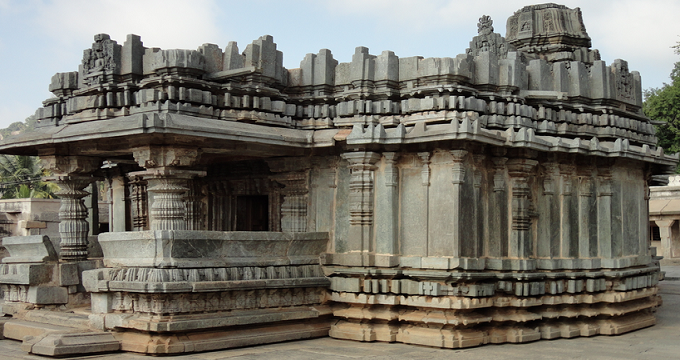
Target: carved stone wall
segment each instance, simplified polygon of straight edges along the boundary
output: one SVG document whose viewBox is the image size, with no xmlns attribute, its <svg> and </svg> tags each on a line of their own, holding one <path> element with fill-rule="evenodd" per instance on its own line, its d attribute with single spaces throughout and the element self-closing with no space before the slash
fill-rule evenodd
<svg viewBox="0 0 680 360">
<path fill-rule="evenodd" d="M 298 69 L 286 69 L 271 35 L 260 37 L 241 52 L 233 41 L 224 48 L 207 43 L 194 50 L 146 48 L 135 34 L 121 46 L 102 33 L 85 53 L 79 71 L 54 75 L 50 89 L 54 94 L 36 113 L 38 130 L 0 142 L 0 153 L 39 154 L 59 172 L 55 180 L 63 182 L 62 262 L 87 258 L 86 224 L 81 199 L 102 158 L 137 164 L 116 176 L 129 178 L 132 231 L 100 234 L 106 268 L 88 272 L 94 315 L 90 320 L 101 329 L 130 329 L 121 336 L 124 349 L 157 354 L 209 349 L 192 332 L 215 348 L 234 345 L 222 339 L 239 337 L 239 346 L 329 334 L 334 337 L 364 341 L 395 341 L 441 347 L 457 347 L 625 332 L 654 324 L 659 269 L 648 244 L 648 192 L 652 174 L 671 173 L 679 160 L 657 147 L 654 126 L 642 111 L 641 77 L 621 59 L 607 65 L 592 48 L 579 10 L 545 3 L 522 8 L 509 18 L 506 38 L 494 32 L 491 18 L 482 15 L 468 51 L 439 58 L 400 57 L 388 50 L 374 56 L 366 47 L 357 47 L 350 63 L 339 63 L 327 49 L 305 56 Z M 325 276 L 308 277 L 301 269 L 320 262 Z M 288 276 L 262 278 L 271 271 Z M 8 290 L 21 299 L 21 287 Z"/>
</svg>

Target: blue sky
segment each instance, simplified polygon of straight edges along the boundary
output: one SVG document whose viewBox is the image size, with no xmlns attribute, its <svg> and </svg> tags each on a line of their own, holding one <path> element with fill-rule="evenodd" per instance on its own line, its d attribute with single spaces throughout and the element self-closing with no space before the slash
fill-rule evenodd
<svg viewBox="0 0 680 360">
<path fill-rule="evenodd" d="M 399 56 L 452 57 L 465 52 L 472 37 L 476 35 L 478 18 L 489 14 L 494 21 L 495 32 L 505 35 L 505 21 L 515 11 L 533 2 L 509 0 L 346 0 L 338 1 L 316 0 L 254 0 L 242 1 L 190 0 L 0 0 L 0 128 L 24 119 L 33 113 L 50 94 L 47 89 L 52 75 L 58 72 L 76 71 L 81 61 L 83 50 L 90 47 L 96 33 L 107 33 L 121 45 L 129 33 L 139 34 L 146 47 L 197 49 L 202 43 L 214 43 L 224 48 L 229 41 L 237 41 L 241 51 L 253 40 L 265 34 L 271 35 L 284 55 L 284 67 L 296 68 L 305 55 L 327 47 L 340 62 L 349 62 L 356 46 L 367 46 L 372 54 L 379 54 L 384 50 L 392 50 Z M 629 68 L 642 74 L 643 88 L 658 87 L 667 81 L 674 62 L 680 60 L 670 47 L 680 40 L 680 0 L 606 0 L 572 1 L 564 0 L 558 3 L 582 9 L 585 25 L 594 46 L 608 64 L 619 58 L 629 61 Z"/>
</svg>

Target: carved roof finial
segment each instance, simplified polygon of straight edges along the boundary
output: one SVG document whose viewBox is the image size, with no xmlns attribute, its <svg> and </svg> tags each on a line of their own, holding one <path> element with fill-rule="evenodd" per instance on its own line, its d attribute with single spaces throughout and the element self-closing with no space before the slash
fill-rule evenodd
<svg viewBox="0 0 680 360">
<path fill-rule="evenodd" d="M 487 15 L 483 15 L 483 16 L 479 18 L 478 27 L 478 32 L 480 35 L 493 33 L 494 29 L 492 25 L 493 25 L 493 20 Z"/>
</svg>

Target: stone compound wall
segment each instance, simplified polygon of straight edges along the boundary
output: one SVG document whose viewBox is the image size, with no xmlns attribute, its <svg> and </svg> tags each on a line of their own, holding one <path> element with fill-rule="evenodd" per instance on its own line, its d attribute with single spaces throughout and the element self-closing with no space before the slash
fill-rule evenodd
<svg viewBox="0 0 680 360">
<path fill-rule="evenodd" d="M 100 236 L 106 268 L 85 272 L 83 284 L 93 296 L 92 326 L 103 330 L 139 330 L 117 334 L 126 350 L 155 353 L 187 352 L 257 343 L 237 337 L 241 324 L 261 324 L 249 331 L 272 331 L 262 342 L 290 340 L 277 336 L 282 319 L 304 319 L 287 323 L 298 338 L 317 336 L 328 328 L 327 316 L 332 310 L 331 337 L 367 341 L 392 341 L 446 347 L 620 333 L 654 324 L 653 309 L 660 305 L 657 286 L 660 271 L 650 251 L 648 236 L 648 194 L 652 175 L 672 171 L 678 160 L 657 147 L 652 124 L 642 113 L 641 76 L 620 59 L 608 66 L 591 47 L 579 10 L 547 4 L 524 7 L 509 18 L 506 38 L 494 32 L 490 17 L 479 18 L 478 33 L 464 54 L 443 58 L 399 57 L 388 50 L 376 56 L 359 46 L 350 63 L 338 63 L 327 49 L 305 56 L 298 69 L 287 70 L 271 36 L 261 36 L 241 52 L 233 41 L 225 49 L 206 43 L 195 51 L 145 48 L 137 35 L 130 35 L 122 46 L 104 34 L 97 34 L 78 71 L 54 75 L 49 89 L 55 94 L 36 113 L 40 129 L 0 143 L 1 152 L 40 154 L 68 189 L 62 237 L 70 240 L 60 260 L 77 261 L 87 257 L 80 206 L 86 185 L 103 172 L 114 184 L 112 233 Z M 283 254 L 271 265 L 256 255 L 240 261 L 229 254 L 230 232 L 238 229 L 238 196 L 267 197 L 267 231 L 284 233 L 270 236 L 328 236 L 328 247 L 321 257 L 322 279 L 317 262 L 296 263 Z M 178 252 L 158 244 L 195 238 L 210 244 Z M 178 336 L 181 331 L 199 332 L 211 327 L 207 346 L 200 335 Z M 275 310 L 282 306 L 309 308 L 303 315 Z M 109 246 L 130 239 L 149 246 Z M 246 316 L 255 307 L 261 316 Z"/>
</svg>

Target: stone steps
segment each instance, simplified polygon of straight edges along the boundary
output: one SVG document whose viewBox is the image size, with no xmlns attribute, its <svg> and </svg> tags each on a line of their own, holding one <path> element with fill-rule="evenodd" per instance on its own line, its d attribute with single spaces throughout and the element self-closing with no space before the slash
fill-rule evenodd
<svg viewBox="0 0 680 360">
<path fill-rule="evenodd" d="M 111 333 L 95 331 L 90 328 L 88 316 L 83 313 L 77 313 L 56 312 L 40 310 L 32 310 L 21 314 L 17 314 L 19 318 L 8 318 L 1 322 L 4 326 L 2 333 L 5 338 L 23 341 L 21 349 L 29 353 L 51 356 L 62 356 L 108 352 L 120 350 L 120 343 Z"/>
<path fill-rule="evenodd" d="M 5 338 L 17 340 L 23 340 L 27 337 L 39 337 L 54 333 L 63 333 L 82 332 L 83 329 L 59 325 L 42 323 L 30 321 L 12 319 L 6 322 L 4 326 L 3 334 Z"/>
<path fill-rule="evenodd" d="M 90 329 L 90 322 L 87 314 L 68 312 L 61 312 L 41 310 L 35 310 L 31 311 L 27 311 L 25 315 L 21 317 L 24 320 L 39 323 L 56 325 L 82 329 Z"/>
</svg>

